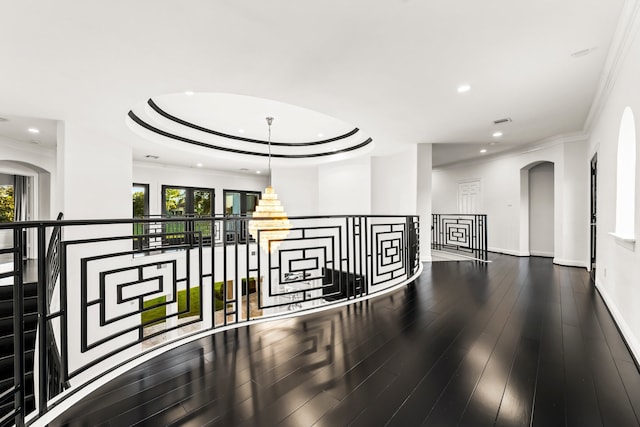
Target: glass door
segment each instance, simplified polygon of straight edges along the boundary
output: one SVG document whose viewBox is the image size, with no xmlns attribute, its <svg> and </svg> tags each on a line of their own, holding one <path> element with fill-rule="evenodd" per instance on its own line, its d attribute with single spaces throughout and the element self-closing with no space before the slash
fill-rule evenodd
<svg viewBox="0 0 640 427">
<path fill-rule="evenodd" d="M 224 210 L 225 216 L 236 216 L 245 217 L 250 216 L 254 212 L 260 197 L 261 192 L 237 190 L 224 190 Z M 247 238 L 247 221 L 226 221 L 226 231 L 225 235 L 228 242 L 233 242 L 236 238 L 240 242 L 246 242 Z"/>
<path fill-rule="evenodd" d="M 215 196 L 214 189 L 170 186 L 163 186 L 162 197 L 163 216 L 172 217 L 185 217 L 184 221 L 165 223 L 165 230 L 166 235 L 165 240 L 171 244 L 176 244 L 186 241 L 193 241 L 201 236 L 203 240 L 210 241 L 212 233 L 212 220 L 198 220 L 198 218 L 208 218 L 213 216 L 213 211 Z"/>
</svg>

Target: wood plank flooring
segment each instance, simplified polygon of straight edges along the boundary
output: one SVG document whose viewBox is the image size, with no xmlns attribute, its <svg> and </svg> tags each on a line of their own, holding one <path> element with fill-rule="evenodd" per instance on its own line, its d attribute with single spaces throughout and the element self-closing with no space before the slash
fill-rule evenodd
<svg viewBox="0 0 640 427">
<path fill-rule="evenodd" d="M 177 348 L 140 366 L 99 389 L 50 424 L 54 426 L 349 426 L 640 426 L 640 374 L 605 305 L 583 269 L 555 266 L 546 258 L 521 258 L 491 254 L 492 263 L 460 262 L 425 263 L 425 272 L 414 284 L 390 294 L 342 308 L 289 320 L 276 320 L 213 335 Z"/>
</svg>

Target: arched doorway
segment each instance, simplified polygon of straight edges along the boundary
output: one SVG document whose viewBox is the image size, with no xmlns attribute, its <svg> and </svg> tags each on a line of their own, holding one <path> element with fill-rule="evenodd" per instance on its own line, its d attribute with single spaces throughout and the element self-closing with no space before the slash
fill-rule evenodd
<svg viewBox="0 0 640 427">
<path fill-rule="evenodd" d="M 0 160 L 0 184 L 3 190 L 11 190 L 2 192 L 3 201 L 3 221 L 28 221 L 42 219 L 51 219 L 51 176 L 49 172 L 33 164 L 18 161 Z M 36 258 L 37 253 L 35 229 L 25 236 L 27 244 L 23 258 Z M 11 230 L 4 230 L 0 235 L 0 247 L 7 247 L 11 245 L 13 237 Z M 7 194 L 11 194 L 10 207 L 7 202 Z M 0 263 L 8 260 L 0 258 Z"/>
<path fill-rule="evenodd" d="M 554 182 L 555 178 L 554 163 L 546 161 L 540 161 L 528 165 L 521 169 L 521 180 L 520 253 L 536 256 L 554 257 L 555 253 L 554 243 L 555 235 L 554 225 L 555 221 Z"/>
</svg>

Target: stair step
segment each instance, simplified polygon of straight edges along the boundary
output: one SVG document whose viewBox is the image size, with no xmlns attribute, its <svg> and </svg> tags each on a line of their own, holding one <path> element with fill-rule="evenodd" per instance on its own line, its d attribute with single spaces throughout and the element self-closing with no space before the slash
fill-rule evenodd
<svg viewBox="0 0 640 427">
<path fill-rule="evenodd" d="M 14 334 L 8 334 L 0 337 L 0 357 L 2 356 L 13 355 L 14 347 Z M 34 350 L 35 346 L 36 334 L 36 329 L 25 331 L 24 336 L 24 345 L 26 350 Z"/>
<path fill-rule="evenodd" d="M 4 392 L 13 386 L 14 382 L 13 381 L 13 372 L 8 373 L 9 375 L 5 372 L 3 376 L 7 377 L 0 379 L 0 394 Z M 29 371 L 25 373 L 25 380 L 28 384 L 26 389 L 28 393 L 33 393 L 33 371 Z"/>
<path fill-rule="evenodd" d="M 7 376 L 8 373 L 3 373 L 3 377 L 6 376 L 6 378 L 4 378 L 0 379 L 0 394 L 13 387 L 13 376 Z"/>
<path fill-rule="evenodd" d="M 13 319 L 12 315 L 7 317 L 0 317 L 0 336 L 8 335 L 9 334 L 13 334 Z M 29 313 L 24 316 L 25 329 L 30 330 L 36 330 L 38 317 L 37 313 Z"/>
<path fill-rule="evenodd" d="M 13 286 L 9 285 L 3 285 L 1 286 L 0 287 L 0 301 L 9 300 L 13 299 Z"/>
<path fill-rule="evenodd" d="M 0 373 L 5 373 L 9 373 L 9 375 L 13 375 L 13 364 L 14 360 L 13 355 L 6 356 L 0 357 Z M 26 350 L 25 353 L 25 359 L 24 361 L 26 370 L 31 371 L 33 367 L 34 354 L 34 350 Z M 5 376 L 2 374 L 0 374 L 1 376 Z"/>
<path fill-rule="evenodd" d="M 13 298 L 13 285 L 4 285 L 0 287 L 0 301 L 11 301 Z M 29 282 L 23 284 L 23 293 L 25 297 L 37 296 L 37 282 Z"/>
<path fill-rule="evenodd" d="M 23 301 L 23 312 L 26 314 L 37 313 L 38 307 L 37 296 L 32 296 L 28 297 L 25 297 Z M 11 317 L 13 314 L 13 299 L 8 301 L 0 301 L 0 318 L 5 317 Z"/>
</svg>

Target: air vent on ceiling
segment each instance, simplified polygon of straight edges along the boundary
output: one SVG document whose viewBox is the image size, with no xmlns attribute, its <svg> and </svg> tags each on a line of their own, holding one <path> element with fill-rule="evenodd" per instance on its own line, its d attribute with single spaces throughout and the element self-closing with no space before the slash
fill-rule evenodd
<svg viewBox="0 0 640 427">
<path fill-rule="evenodd" d="M 499 124 L 511 122 L 513 120 L 510 118 L 502 118 L 504 119 L 499 119 L 494 121 L 494 124 Z"/>
</svg>

